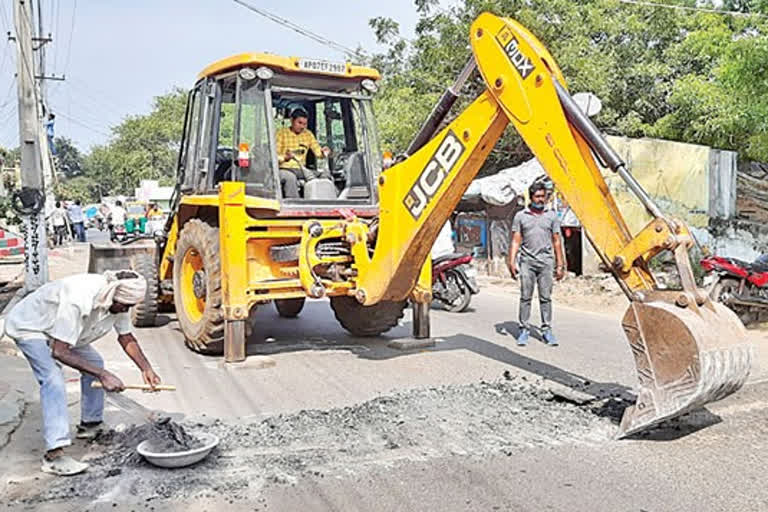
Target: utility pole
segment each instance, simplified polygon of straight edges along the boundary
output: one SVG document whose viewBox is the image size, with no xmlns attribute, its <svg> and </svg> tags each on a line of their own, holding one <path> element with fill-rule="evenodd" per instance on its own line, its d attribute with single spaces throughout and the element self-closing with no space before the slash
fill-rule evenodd
<svg viewBox="0 0 768 512">
<path fill-rule="evenodd" d="M 40 145 L 40 127 L 38 109 L 38 99 L 35 80 L 35 65 L 33 55 L 33 34 L 31 0 L 14 0 L 14 21 L 16 30 L 18 103 L 21 159 L 21 189 L 14 201 L 18 210 L 22 214 L 25 246 L 25 292 L 30 292 L 48 281 L 47 235 L 44 208 L 44 183 Z"/>
</svg>

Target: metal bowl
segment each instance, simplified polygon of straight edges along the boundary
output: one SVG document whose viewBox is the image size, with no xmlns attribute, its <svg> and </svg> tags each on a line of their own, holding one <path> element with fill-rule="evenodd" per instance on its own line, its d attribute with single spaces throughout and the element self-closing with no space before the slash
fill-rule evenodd
<svg viewBox="0 0 768 512">
<path fill-rule="evenodd" d="M 148 446 L 149 441 L 143 441 L 137 447 L 137 452 L 149 462 L 154 465 L 167 468 L 178 468 L 191 465 L 205 458 L 219 443 L 219 438 L 213 434 L 207 433 L 194 434 L 199 440 L 203 442 L 203 446 L 191 450 L 167 453 L 166 452 L 160 453 L 149 451 Z"/>
</svg>

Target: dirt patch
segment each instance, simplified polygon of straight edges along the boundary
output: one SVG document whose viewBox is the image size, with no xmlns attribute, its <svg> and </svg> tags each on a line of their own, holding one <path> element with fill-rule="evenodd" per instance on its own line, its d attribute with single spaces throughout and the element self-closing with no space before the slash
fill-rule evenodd
<svg viewBox="0 0 768 512">
<path fill-rule="evenodd" d="M 556 306 L 561 305 L 592 312 L 621 315 L 627 310 L 628 300 L 611 275 L 583 276 L 576 276 L 570 275 L 563 280 L 555 283 L 553 290 L 553 300 Z M 493 287 L 508 291 L 519 292 L 519 282 L 511 279 L 485 276 L 480 276 L 478 280 L 485 286 Z"/>
<path fill-rule="evenodd" d="M 580 443 L 601 443 L 610 440 L 615 430 L 614 419 L 594 413 L 594 404 L 582 406 L 558 399 L 539 382 L 520 377 L 502 381 L 419 389 L 384 396 L 350 407 L 327 410 L 309 410 L 271 417 L 256 423 L 238 423 L 184 424 L 192 436 L 197 430 L 216 434 L 221 440 L 219 447 L 201 462 L 191 467 L 172 470 L 155 468 L 135 456 L 132 448 L 152 432 L 130 429 L 99 441 L 107 446 L 97 446 L 87 474 L 52 482 L 45 489 L 9 497 L 13 503 L 31 504 L 83 497 L 98 503 L 133 496 L 146 503 L 159 499 L 215 498 L 221 496 L 234 500 L 254 499 L 265 486 L 294 483 L 304 476 L 322 477 L 354 474 L 370 466 L 391 465 L 448 456 L 480 456 L 499 453 L 509 454 L 528 448 Z"/>
</svg>

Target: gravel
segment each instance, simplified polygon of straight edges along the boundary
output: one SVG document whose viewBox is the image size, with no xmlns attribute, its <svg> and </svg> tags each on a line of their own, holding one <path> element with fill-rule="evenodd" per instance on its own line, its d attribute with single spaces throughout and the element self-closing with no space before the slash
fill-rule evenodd
<svg viewBox="0 0 768 512">
<path fill-rule="evenodd" d="M 158 499 L 210 498 L 223 495 L 232 500 L 254 499 L 265 486 L 293 484 L 303 477 L 323 477 L 354 474 L 372 466 L 391 465 L 448 456 L 480 456 L 502 453 L 509 455 L 527 448 L 568 444 L 609 442 L 616 430 L 620 407 L 594 403 L 577 404 L 553 395 L 541 382 L 514 377 L 510 380 L 416 389 L 383 396 L 354 406 L 324 410 L 303 410 L 293 414 L 282 414 L 253 423 L 186 423 L 182 426 L 193 436 L 196 431 L 216 434 L 221 440 L 218 448 L 200 463 L 190 467 L 171 470 L 152 467 L 135 454 L 135 445 L 151 436 L 168 441 L 168 429 L 159 431 L 157 425 L 146 425 L 108 433 L 97 439 L 89 471 L 82 475 L 54 481 L 38 494 L 18 501 L 27 504 L 63 500 L 78 497 L 100 502 L 108 501 L 117 495 L 132 496 L 146 504 Z"/>
</svg>

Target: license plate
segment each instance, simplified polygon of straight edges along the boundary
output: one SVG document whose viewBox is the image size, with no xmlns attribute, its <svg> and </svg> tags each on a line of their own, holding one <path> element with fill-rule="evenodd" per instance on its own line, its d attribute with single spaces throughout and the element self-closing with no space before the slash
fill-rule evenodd
<svg viewBox="0 0 768 512">
<path fill-rule="evenodd" d="M 477 276 L 477 270 L 474 266 L 467 265 L 462 266 L 464 267 L 463 269 L 467 277 L 470 278 L 475 279 Z"/>
<path fill-rule="evenodd" d="M 328 61 L 315 59 L 299 59 L 299 69 L 306 71 L 327 73 L 334 74 L 346 74 L 346 63 Z"/>
<path fill-rule="evenodd" d="M 703 282 L 703 287 L 705 288 L 709 288 L 715 281 L 717 276 L 713 273 L 708 273 L 710 274 L 705 275 L 702 282 Z"/>
</svg>

